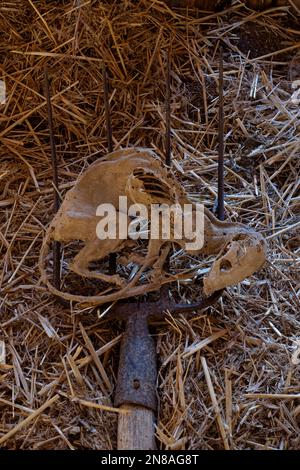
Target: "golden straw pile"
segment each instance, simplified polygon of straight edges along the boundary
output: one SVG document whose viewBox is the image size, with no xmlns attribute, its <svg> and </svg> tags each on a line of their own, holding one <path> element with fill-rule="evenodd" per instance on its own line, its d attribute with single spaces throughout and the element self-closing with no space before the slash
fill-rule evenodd
<svg viewBox="0 0 300 470">
<path fill-rule="evenodd" d="M 264 269 L 239 285 L 227 290 L 215 306 L 189 317 L 170 317 L 155 328 L 159 366 L 158 387 L 160 402 L 157 429 L 158 447 L 166 449 L 299 449 L 300 388 L 299 381 L 300 346 L 299 263 L 300 237 L 300 166 L 299 159 L 300 117 L 297 90 L 300 86 L 300 35 L 296 16 L 283 7 L 255 13 L 236 1 L 227 12 L 211 13 L 170 9 L 161 1 L 43 1 L 21 0 L 0 3 L 1 80 L 6 85 L 6 96 L 1 100 L 0 216 L 0 449 L 111 449 L 116 447 L 116 430 L 118 411 L 114 408 L 112 396 L 116 380 L 119 345 L 124 324 L 99 319 L 99 311 L 81 310 L 75 305 L 63 305 L 50 295 L 40 282 L 37 264 L 43 234 L 53 215 L 53 187 L 46 103 L 43 86 L 45 64 L 49 73 L 57 146 L 60 196 L 73 185 L 78 175 L 96 159 L 105 155 L 107 146 L 101 64 L 106 63 L 110 85 L 114 147 L 138 146 L 151 147 L 164 159 L 166 53 L 171 44 L 172 138 L 173 168 L 192 198 L 213 207 L 217 189 L 218 107 L 218 49 L 221 40 L 224 48 L 225 151 L 226 209 L 228 218 L 252 225 L 268 239 L 269 259 Z M 172 286 L 173 297 L 184 301 L 197 300 L 197 291 L 189 284 Z M 191 258 L 190 263 L 204 273 L 211 261 Z M 102 363 L 108 377 L 103 377 Z"/>
</svg>

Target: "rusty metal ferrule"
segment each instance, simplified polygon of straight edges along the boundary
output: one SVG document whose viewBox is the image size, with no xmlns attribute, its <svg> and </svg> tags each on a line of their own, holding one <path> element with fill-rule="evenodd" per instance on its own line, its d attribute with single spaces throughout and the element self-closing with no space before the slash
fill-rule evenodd
<svg viewBox="0 0 300 470">
<path fill-rule="evenodd" d="M 118 407 L 125 404 L 132 404 L 141 406 L 156 411 L 157 406 L 156 391 L 157 371 L 155 343 L 153 339 L 149 334 L 147 315 L 141 311 L 130 315 L 126 324 L 126 328 L 121 345 L 115 401 L 115 406 Z"/>
</svg>

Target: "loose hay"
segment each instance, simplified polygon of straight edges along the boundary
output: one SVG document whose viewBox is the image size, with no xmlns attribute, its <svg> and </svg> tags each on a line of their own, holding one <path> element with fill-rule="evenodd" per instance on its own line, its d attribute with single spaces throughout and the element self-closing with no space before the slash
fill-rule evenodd
<svg viewBox="0 0 300 470">
<path fill-rule="evenodd" d="M 51 183 L 50 149 L 43 84 L 45 63 L 50 77 L 59 166 L 59 190 L 62 197 L 81 172 L 107 151 L 101 65 L 105 59 L 110 81 L 114 145 L 116 149 L 130 145 L 150 147 L 164 158 L 164 107 L 166 50 L 171 42 L 172 90 L 172 150 L 174 170 L 191 197 L 212 207 L 216 196 L 218 77 L 218 45 L 221 38 L 224 43 L 224 81 L 226 162 L 226 208 L 228 217 L 250 225 L 263 233 L 269 241 L 269 262 L 264 270 L 224 294 L 218 305 L 188 319 L 169 317 L 167 324 L 157 324 L 155 331 L 159 363 L 158 385 L 160 404 L 157 436 L 160 447 L 171 449 L 299 449 L 299 326 L 299 252 L 300 246 L 299 109 L 292 98 L 293 92 L 289 63 L 300 48 L 299 33 L 286 7 L 253 14 L 237 2 L 226 12 L 199 14 L 193 10 L 176 12 L 158 1 L 128 2 L 94 2 L 2 2 L 0 9 L 2 62 L 0 79 L 5 81 L 6 99 L 1 105 L 0 229 L 1 257 L 0 341 L 5 354 L 0 363 L 0 440 L 2 448 L 47 449 L 89 448 L 106 449 L 116 448 L 117 414 L 113 408 L 112 393 L 116 378 L 121 324 L 98 319 L 96 312 L 58 303 L 41 284 L 37 264 L 43 233 L 53 214 L 53 189 Z M 242 32 L 254 20 L 276 34 L 276 50 L 267 51 L 255 42 L 255 51 L 239 48 L 250 40 Z M 191 284 L 173 286 L 172 294 L 183 301 L 196 300 Z M 199 266 L 199 275 L 206 271 L 210 261 L 190 258 L 190 264 Z M 295 70 L 294 59 L 292 80 L 300 79 Z M 180 264 L 182 254 L 176 253 L 173 259 Z"/>
</svg>

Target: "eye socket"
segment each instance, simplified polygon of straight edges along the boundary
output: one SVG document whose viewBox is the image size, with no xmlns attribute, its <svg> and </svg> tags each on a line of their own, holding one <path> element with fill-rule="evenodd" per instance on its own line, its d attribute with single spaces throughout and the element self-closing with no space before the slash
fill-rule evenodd
<svg viewBox="0 0 300 470">
<path fill-rule="evenodd" d="M 232 239 L 232 241 L 240 241 L 244 240 L 248 238 L 248 234 L 244 233 L 238 233 L 240 234 L 236 234 Z"/>
<path fill-rule="evenodd" d="M 227 260 L 223 260 L 220 264 L 220 270 L 221 272 L 225 272 L 229 271 L 232 267 L 232 264 Z"/>
</svg>

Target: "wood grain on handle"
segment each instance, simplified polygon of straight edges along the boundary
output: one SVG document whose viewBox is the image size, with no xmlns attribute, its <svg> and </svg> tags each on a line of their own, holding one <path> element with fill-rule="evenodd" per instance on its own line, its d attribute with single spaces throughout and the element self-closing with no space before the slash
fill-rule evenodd
<svg viewBox="0 0 300 470">
<path fill-rule="evenodd" d="M 118 422 L 118 450 L 156 450 L 155 437 L 155 416 L 153 411 L 145 408 L 134 405 L 121 405 L 122 409 L 128 410 L 128 413 L 120 414 Z"/>
</svg>

